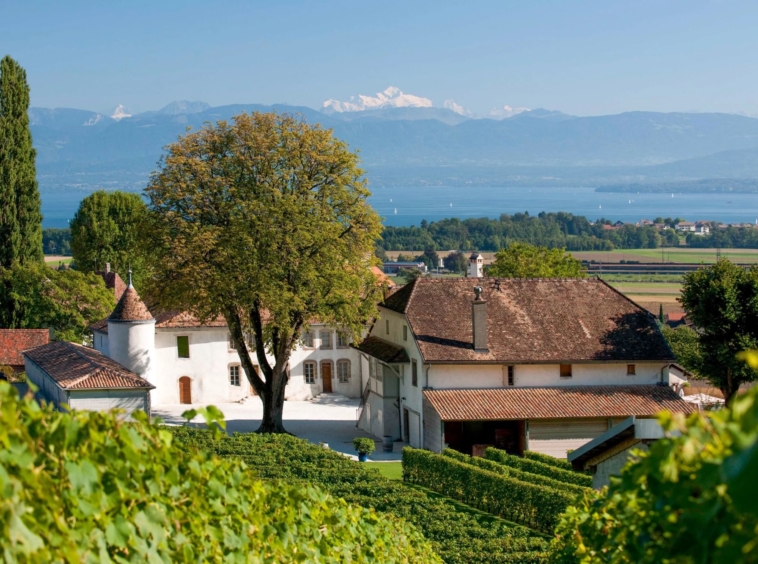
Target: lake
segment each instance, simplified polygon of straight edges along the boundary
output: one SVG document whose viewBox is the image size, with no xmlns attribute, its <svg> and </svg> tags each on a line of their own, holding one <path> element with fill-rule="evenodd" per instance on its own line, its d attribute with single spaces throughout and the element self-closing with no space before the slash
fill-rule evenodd
<svg viewBox="0 0 758 564">
<path fill-rule="evenodd" d="M 593 221 L 601 217 L 616 221 L 632 222 L 659 217 L 681 217 L 691 221 L 710 220 L 727 223 L 746 222 L 755 223 L 758 218 L 758 194 L 709 193 L 705 194 L 664 194 L 598 193 L 592 188 L 571 188 L 425 187 L 375 187 L 370 202 L 383 217 L 386 225 L 400 226 L 417 225 L 424 219 L 434 221 L 450 217 L 468 218 L 473 217 L 498 217 L 504 213 L 511 214 L 528 211 L 532 216 L 542 212 L 564 211 L 584 216 Z M 41 192 L 44 227 L 66 227 L 87 192 L 81 191 Z"/>
</svg>

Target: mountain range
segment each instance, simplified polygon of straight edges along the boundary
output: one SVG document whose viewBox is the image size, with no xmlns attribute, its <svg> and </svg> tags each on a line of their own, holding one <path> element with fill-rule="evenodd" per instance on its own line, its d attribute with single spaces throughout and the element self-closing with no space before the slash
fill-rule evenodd
<svg viewBox="0 0 758 564">
<path fill-rule="evenodd" d="M 86 110 L 31 108 L 29 113 L 37 160 L 41 191 L 92 190 L 96 188 L 142 190 L 165 147 L 190 127 L 196 129 L 208 122 L 227 120 L 239 112 L 272 111 L 300 114 L 306 121 L 327 127 L 359 152 L 372 185 L 415 185 L 604 186 L 699 181 L 715 178 L 758 179 L 758 119 L 733 114 L 630 112 L 616 115 L 580 117 L 544 109 L 508 108 L 505 119 L 475 119 L 449 104 L 439 107 L 410 99 L 399 91 L 384 91 L 385 99 L 377 103 L 363 99 L 325 104 L 324 112 L 303 106 L 246 104 L 212 107 L 202 102 L 174 102 L 160 110 L 131 115 L 121 105 L 112 116 Z"/>
</svg>

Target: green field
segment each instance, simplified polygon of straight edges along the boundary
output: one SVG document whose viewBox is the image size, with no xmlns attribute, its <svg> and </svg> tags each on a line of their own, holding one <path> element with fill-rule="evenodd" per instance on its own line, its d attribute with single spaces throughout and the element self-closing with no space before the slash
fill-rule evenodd
<svg viewBox="0 0 758 564">
<path fill-rule="evenodd" d="M 61 263 L 67 265 L 71 263 L 73 259 L 69 256 L 49 255 L 45 255 L 45 263 L 49 266 L 53 268 L 57 268 Z"/>
<path fill-rule="evenodd" d="M 368 468 L 374 468 L 378 470 L 380 474 L 386 478 L 394 480 L 402 480 L 402 463 L 399 461 L 395 461 L 391 462 L 366 462 L 365 465 Z"/>
<path fill-rule="evenodd" d="M 571 253 L 575 258 L 588 261 L 593 260 L 601 262 L 619 262 L 623 260 L 631 260 L 643 262 L 659 263 L 663 261 L 678 263 L 715 263 L 717 256 L 717 249 L 665 248 L 658 249 L 619 249 L 611 251 L 576 251 Z M 726 258 L 734 262 L 745 263 L 758 263 L 758 249 L 720 249 L 721 258 Z"/>
</svg>

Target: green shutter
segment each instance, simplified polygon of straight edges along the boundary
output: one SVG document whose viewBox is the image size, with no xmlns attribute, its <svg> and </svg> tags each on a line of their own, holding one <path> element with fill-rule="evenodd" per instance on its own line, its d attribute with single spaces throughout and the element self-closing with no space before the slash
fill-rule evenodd
<svg viewBox="0 0 758 564">
<path fill-rule="evenodd" d="M 178 358 L 189 358 L 189 341 L 188 336 L 177 336 L 177 340 Z"/>
</svg>

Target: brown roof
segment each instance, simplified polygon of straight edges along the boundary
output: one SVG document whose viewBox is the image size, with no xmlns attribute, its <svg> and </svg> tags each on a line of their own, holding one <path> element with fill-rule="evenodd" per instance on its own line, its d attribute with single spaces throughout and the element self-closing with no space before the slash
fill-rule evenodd
<svg viewBox="0 0 758 564">
<path fill-rule="evenodd" d="M 383 340 L 377 337 L 369 336 L 364 339 L 359 345 L 350 345 L 354 348 L 386 363 L 409 363 L 410 359 L 405 349 L 400 346 Z"/>
<path fill-rule="evenodd" d="M 24 361 L 22 351 L 36 347 L 45 344 L 49 342 L 49 329 L 0 329 L 0 365 L 17 366 L 24 366 Z"/>
<path fill-rule="evenodd" d="M 371 270 L 380 283 L 388 287 L 388 288 L 392 288 L 396 286 L 396 283 L 389 278 L 380 268 L 376 266 L 372 266 Z"/>
<path fill-rule="evenodd" d="M 120 300 L 127 287 L 126 283 L 121 278 L 116 272 L 108 270 L 104 270 L 102 271 L 97 271 L 96 274 L 100 275 L 103 279 L 107 288 L 113 290 L 115 298 L 118 302 Z"/>
<path fill-rule="evenodd" d="M 159 311 L 155 313 L 156 327 L 165 328 L 203 327 L 226 327 L 227 323 L 224 317 L 220 316 L 214 319 L 201 323 L 195 316 L 188 312 L 184 311 L 172 310 L 174 311 Z"/>
<path fill-rule="evenodd" d="M 101 353 L 91 348 L 64 341 L 56 341 L 24 352 L 24 356 L 57 382 L 61 388 L 69 390 L 100 389 L 153 389 L 154 387 L 147 381 Z"/>
<path fill-rule="evenodd" d="M 697 409 L 683 400 L 669 386 L 639 385 L 635 386 L 583 386 L 532 388 L 520 387 L 489 389 L 424 390 L 424 396 L 444 421 L 574 418 L 605 417 L 651 416 L 663 410 L 688 413 Z"/>
<path fill-rule="evenodd" d="M 425 362 L 496 362 L 549 363 L 583 361 L 674 361 L 674 356 L 656 324 L 654 316 L 599 279 L 573 279 L 419 278 L 392 294 L 380 305 L 406 315 Z M 473 346 L 472 315 L 473 288 L 479 284 L 484 288 L 482 297 L 487 301 L 487 352 L 475 352 Z"/>
<path fill-rule="evenodd" d="M 121 297 L 112 313 L 108 318 L 108 321 L 125 322 L 146 321 L 150 321 L 154 319 L 147 307 L 141 299 L 133 286 L 129 285 Z"/>
</svg>

